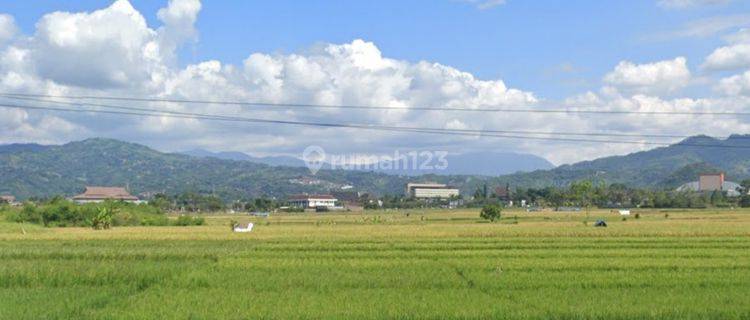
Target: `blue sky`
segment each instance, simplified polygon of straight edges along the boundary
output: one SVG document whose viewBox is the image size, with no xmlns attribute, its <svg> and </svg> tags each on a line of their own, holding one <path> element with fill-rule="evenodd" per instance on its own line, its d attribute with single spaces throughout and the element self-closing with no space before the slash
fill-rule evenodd
<svg viewBox="0 0 750 320">
<path fill-rule="evenodd" d="M 661 8 L 654 0 L 626 1 L 510 1 L 484 10 L 464 1 L 280 1 L 206 1 L 196 24 L 201 39 L 181 49 L 180 59 L 184 64 L 213 59 L 238 64 L 252 52 L 291 53 L 303 51 L 317 43 L 344 43 L 359 38 L 376 43 L 385 56 L 397 59 L 438 62 L 469 72 L 483 79 L 502 78 L 508 85 L 533 91 L 551 99 L 559 99 L 585 90 L 596 89 L 602 76 L 621 60 L 643 63 L 671 58 L 680 55 L 687 57 L 689 66 L 697 66 L 705 56 L 723 42 L 718 36 L 649 38 L 655 35 L 678 31 L 691 22 L 705 18 L 750 12 L 750 1 L 736 1 L 721 5 L 674 9 Z M 108 6 L 111 1 L 14 1 L 3 5 L 3 11 L 12 13 L 23 30 L 33 34 L 34 25 L 41 16 L 52 11 L 89 11 Z M 133 0 L 132 5 L 143 14 L 151 25 L 158 25 L 156 11 L 165 4 L 160 1 L 145 1 Z"/>
<path fill-rule="evenodd" d="M 0 91 L 45 94 L 133 96 L 209 100 L 235 100 L 283 103 L 344 104 L 404 107 L 579 107 L 623 111 L 706 111 L 748 112 L 750 103 L 750 1 L 730 0 L 556 1 L 487 0 L 379 1 L 287 1 L 113 0 L 55 1 L 39 0 L 4 3 L 0 10 Z M 92 137 L 107 137 L 142 143 L 167 151 L 202 148 L 214 151 L 239 151 L 257 155 L 298 155 L 306 146 L 326 143 L 331 152 L 353 154 L 390 154 L 396 149 L 441 150 L 458 153 L 504 150 L 537 154 L 559 164 L 654 148 L 642 138 L 625 144 L 583 144 L 527 139 L 491 139 L 484 137 L 441 137 L 335 129 L 293 128 L 283 126 L 233 125 L 208 121 L 162 118 L 136 119 L 103 115 L 0 109 L 0 143 L 23 142 L 60 143 Z M 750 119 L 703 116 L 663 117 L 624 116 L 610 117 L 562 114 L 484 114 L 460 112 L 291 110 L 284 108 L 250 110 L 228 106 L 182 104 L 150 105 L 144 107 L 248 117 L 470 130 L 495 129 L 544 132 L 553 137 L 592 133 L 724 136 L 750 132 Z M 674 144 L 679 137 L 657 141 Z"/>
</svg>

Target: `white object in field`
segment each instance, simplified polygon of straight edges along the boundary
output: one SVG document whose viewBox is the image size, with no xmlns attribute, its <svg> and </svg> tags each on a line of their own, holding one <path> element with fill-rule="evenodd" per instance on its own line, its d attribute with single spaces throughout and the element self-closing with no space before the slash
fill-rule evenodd
<svg viewBox="0 0 750 320">
<path fill-rule="evenodd" d="M 241 228 L 243 227 L 238 226 L 233 229 L 234 232 L 251 232 L 253 228 L 254 225 L 251 221 L 246 228 Z"/>
<path fill-rule="evenodd" d="M 631 215 L 630 214 L 630 210 L 619 210 L 620 215 L 625 216 Z"/>
</svg>

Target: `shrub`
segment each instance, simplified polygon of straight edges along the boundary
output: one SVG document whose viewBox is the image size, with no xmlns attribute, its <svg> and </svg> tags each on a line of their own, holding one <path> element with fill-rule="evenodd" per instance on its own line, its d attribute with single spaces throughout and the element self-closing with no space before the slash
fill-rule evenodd
<svg viewBox="0 0 750 320">
<path fill-rule="evenodd" d="M 8 217 L 11 221 L 16 222 L 26 222 L 30 223 L 41 224 L 42 220 L 41 216 L 34 205 L 30 203 L 26 203 L 21 210 L 17 215 L 9 215 Z"/>
<path fill-rule="evenodd" d="M 26 203 L 20 210 L 14 209 L 6 217 L 9 221 L 35 223 L 50 227 L 85 226 L 101 228 L 101 219 L 105 217 L 100 214 L 103 207 L 111 211 L 111 215 L 108 219 L 110 226 L 168 225 L 168 220 L 160 209 L 146 205 L 139 205 L 122 202 L 107 201 L 103 203 L 76 204 L 61 198 L 56 198 L 48 202 L 37 205 Z"/>
<path fill-rule="evenodd" d="M 169 220 L 166 216 L 162 215 L 150 215 L 145 217 L 141 220 L 140 225 L 145 226 L 165 226 L 169 225 Z"/>
<path fill-rule="evenodd" d="M 501 216 L 501 212 L 502 210 L 499 205 L 492 204 L 484 206 L 480 213 L 480 217 L 484 219 L 489 220 L 493 222 L 499 220 Z"/>
<path fill-rule="evenodd" d="M 739 205 L 744 208 L 749 207 L 750 207 L 750 195 L 742 195 L 741 199 L 740 197 Z"/>
<path fill-rule="evenodd" d="M 205 223 L 205 219 L 202 217 L 195 217 L 187 215 L 182 215 L 178 217 L 174 223 L 174 225 L 179 226 L 189 226 L 202 225 Z"/>
<path fill-rule="evenodd" d="M 114 209 L 106 206 L 100 208 L 96 216 L 92 219 L 91 224 L 92 228 L 96 230 L 106 229 L 110 229 L 111 227 L 114 213 Z"/>
<path fill-rule="evenodd" d="M 205 219 L 202 217 L 194 217 L 193 220 L 194 225 L 198 226 L 200 225 L 204 225 L 205 223 Z"/>
</svg>

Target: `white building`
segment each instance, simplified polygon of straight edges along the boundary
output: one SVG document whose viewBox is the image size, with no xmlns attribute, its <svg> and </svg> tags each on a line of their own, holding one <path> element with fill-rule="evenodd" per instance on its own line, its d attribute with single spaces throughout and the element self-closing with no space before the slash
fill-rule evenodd
<svg viewBox="0 0 750 320">
<path fill-rule="evenodd" d="M 434 183 L 408 183 L 406 187 L 406 195 L 410 197 L 417 198 L 447 198 L 456 197 L 460 195 L 459 189 L 442 184 Z"/>
<path fill-rule="evenodd" d="M 290 197 L 288 201 L 291 206 L 308 209 L 314 209 L 319 207 L 334 208 L 337 201 L 337 199 L 331 195 L 308 195 L 304 194 L 302 195 L 295 195 Z"/>
</svg>

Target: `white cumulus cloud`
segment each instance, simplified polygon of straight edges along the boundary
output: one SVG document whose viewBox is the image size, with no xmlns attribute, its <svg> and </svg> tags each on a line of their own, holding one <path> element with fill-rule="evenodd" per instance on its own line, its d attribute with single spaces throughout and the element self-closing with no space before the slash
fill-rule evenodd
<svg viewBox="0 0 750 320">
<path fill-rule="evenodd" d="M 716 85 L 714 89 L 718 91 L 727 95 L 733 96 L 742 95 L 746 96 L 750 96 L 750 71 L 746 71 L 745 73 L 728 77 L 723 79 Z"/>
<path fill-rule="evenodd" d="M 197 39 L 198 32 L 194 25 L 202 6 L 199 0 L 170 0 L 168 6 L 159 10 L 157 14 L 158 19 L 165 24 L 159 29 L 161 50 L 168 55 L 168 58 L 173 59 L 172 55 L 179 46 L 186 41 Z"/>
<path fill-rule="evenodd" d="M 735 70 L 741 68 L 750 67 L 750 43 L 741 43 L 715 49 L 706 59 L 703 65 L 704 68 L 710 70 Z"/>
<path fill-rule="evenodd" d="M 4 44 L 4 43 L 13 38 L 16 34 L 18 30 L 17 26 L 15 25 L 15 21 L 13 17 L 7 14 L 0 14 L 0 45 Z"/>
<path fill-rule="evenodd" d="M 706 70 L 711 71 L 734 70 L 750 67 L 750 29 L 743 28 L 738 31 L 724 37 L 728 45 L 717 48 L 710 54 L 706 58 L 701 67 Z"/>
<path fill-rule="evenodd" d="M 604 81 L 608 84 L 615 87 L 624 92 L 637 93 L 650 93 L 657 94 L 673 92 L 686 86 L 689 82 L 691 78 L 691 74 L 687 66 L 687 60 L 683 57 L 678 57 L 672 60 L 667 60 L 643 64 L 637 64 L 627 61 L 622 61 L 617 65 L 613 71 L 604 76 Z"/>
<path fill-rule="evenodd" d="M 160 97 L 180 99 L 246 101 L 305 104 L 383 106 L 391 110 L 368 110 L 174 103 L 129 103 L 128 106 L 254 118 L 333 123 L 359 123 L 409 127 L 562 132 L 633 132 L 693 134 L 696 127 L 710 134 L 750 129 L 738 119 L 721 119 L 708 124 L 700 117 L 645 119 L 641 116 L 593 118 L 577 114 L 461 112 L 403 110 L 410 107 L 492 108 L 497 107 L 540 108 L 547 102 L 530 91 L 512 87 L 501 79 L 480 79 L 468 72 L 433 61 L 407 61 L 390 57 L 374 43 L 362 39 L 319 45 L 301 53 L 248 52 L 242 63 L 234 64 L 216 60 L 207 60 L 185 66 L 174 64 L 179 47 L 198 38 L 195 26 L 202 5 L 197 0 L 173 0 L 157 13 L 159 26 L 149 26 L 143 16 L 125 0 L 118 0 L 108 7 L 90 12 L 55 12 L 42 17 L 31 36 L 12 32 L 5 45 L 0 45 L 0 92 L 21 92 L 49 94 Z M 201 147 L 213 150 L 240 151 L 256 154 L 298 154 L 308 145 L 324 145 L 328 151 L 336 153 L 392 153 L 394 149 L 438 149 L 454 152 L 501 150 L 535 153 L 561 163 L 654 147 L 643 144 L 615 144 L 553 143 L 537 140 L 499 139 L 474 136 L 448 136 L 234 122 L 224 122 L 163 117 L 130 117 L 96 114 L 76 114 L 0 109 L 0 141 L 58 142 L 92 136 L 104 136 L 139 142 L 174 151 Z M 604 77 L 605 88 L 597 93 L 590 92 L 568 99 L 565 106 L 613 110 L 733 110 L 750 106 L 746 97 L 739 95 L 710 99 L 663 99 L 660 94 L 677 92 L 692 80 L 685 57 L 678 58 L 642 64 L 623 61 Z"/>
</svg>

